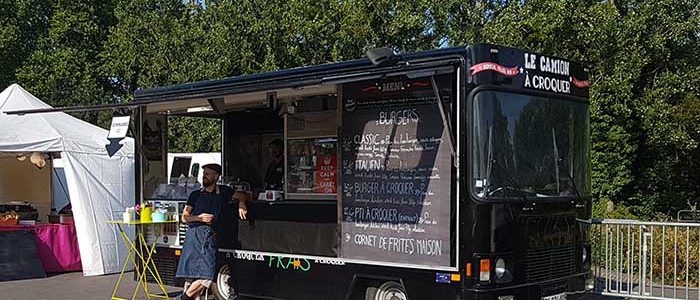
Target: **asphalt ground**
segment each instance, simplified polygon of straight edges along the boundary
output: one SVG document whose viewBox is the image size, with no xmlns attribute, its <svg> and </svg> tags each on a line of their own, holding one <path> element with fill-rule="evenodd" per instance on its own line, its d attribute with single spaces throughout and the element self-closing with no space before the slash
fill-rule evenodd
<svg viewBox="0 0 700 300">
<path fill-rule="evenodd" d="M 115 285 L 120 274 L 105 275 L 101 276 L 83 276 L 82 272 L 72 272 L 62 274 L 50 275 L 46 278 L 11 281 L 0 282 L 0 299 L 4 300 L 27 299 L 110 299 Z M 122 298 L 131 299 L 137 282 L 133 280 L 133 272 L 128 272 L 122 280 L 119 292 L 117 296 Z M 166 291 L 172 296 L 177 295 L 183 289 L 174 287 L 166 286 Z M 160 290 L 157 285 L 153 284 L 148 285 L 149 292 L 162 295 L 162 292 L 155 292 Z M 138 295 L 137 299 L 147 299 L 142 290 Z"/>
<path fill-rule="evenodd" d="M 83 276 L 81 272 L 72 272 L 70 273 L 56 274 L 50 275 L 46 278 L 11 281 L 0 282 L 0 300 L 31 299 L 110 299 L 115 285 L 118 278 L 118 274 L 98 276 Z M 128 272 L 122 280 L 119 292 L 117 296 L 122 298 L 131 299 L 134 290 L 137 284 L 133 279 L 133 272 Z M 181 288 L 166 286 L 166 290 L 172 298 L 181 292 Z M 149 291 L 160 294 L 158 286 L 154 284 L 148 284 Z M 616 297 L 593 295 L 592 299 L 621 299 Z M 136 299 L 147 299 L 141 290 Z M 691 294 L 697 297 L 697 289 L 689 294 Z M 665 295 L 672 295 L 672 291 L 669 290 Z M 598 279 L 600 287 L 603 283 L 601 279 Z"/>
</svg>

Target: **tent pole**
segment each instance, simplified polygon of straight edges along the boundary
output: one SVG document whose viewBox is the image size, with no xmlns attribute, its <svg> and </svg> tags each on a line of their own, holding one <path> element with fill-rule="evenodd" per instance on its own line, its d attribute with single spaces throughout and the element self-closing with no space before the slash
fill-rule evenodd
<svg viewBox="0 0 700 300">
<path fill-rule="evenodd" d="M 143 115 L 144 107 L 138 107 L 137 109 L 133 110 L 134 114 L 134 136 L 135 148 L 134 158 L 135 166 L 134 170 L 135 174 L 134 178 L 135 180 L 135 193 L 134 206 L 143 199 L 143 191 L 142 164 L 142 159 L 143 159 L 141 150 L 142 148 L 142 127 Z"/>
</svg>

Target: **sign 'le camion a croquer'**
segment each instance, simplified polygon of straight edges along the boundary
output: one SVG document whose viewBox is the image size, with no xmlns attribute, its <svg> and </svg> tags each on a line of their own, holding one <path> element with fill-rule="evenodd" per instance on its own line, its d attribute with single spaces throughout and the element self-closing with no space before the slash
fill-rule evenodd
<svg viewBox="0 0 700 300">
<path fill-rule="evenodd" d="M 588 80 L 577 78 L 575 74 L 581 72 L 572 72 L 572 68 L 571 63 L 567 60 L 529 53 L 524 53 L 522 59 L 517 59 L 519 63 L 511 67 L 504 66 L 498 63 L 492 62 L 481 62 L 470 67 L 471 75 L 475 75 L 487 71 L 492 71 L 505 76 L 516 78 L 522 81 L 517 84 L 524 88 L 546 91 L 563 94 L 574 94 L 572 90 L 572 86 L 577 89 L 587 89 L 589 85 Z"/>
</svg>

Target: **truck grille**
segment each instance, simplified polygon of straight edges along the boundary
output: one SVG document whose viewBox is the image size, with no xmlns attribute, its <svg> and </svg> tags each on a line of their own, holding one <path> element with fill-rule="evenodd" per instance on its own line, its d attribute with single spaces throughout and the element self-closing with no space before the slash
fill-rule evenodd
<svg viewBox="0 0 700 300">
<path fill-rule="evenodd" d="M 526 255 L 526 276 L 527 282 L 534 282 L 562 278 L 571 275 L 575 272 L 575 250 L 573 245 L 564 245 L 538 249 L 529 249 Z"/>
<path fill-rule="evenodd" d="M 526 241 L 525 270 L 524 274 L 527 282 L 536 282 L 555 279 L 562 279 L 575 273 L 576 263 L 576 234 L 577 224 L 575 216 L 571 214 L 564 215 L 544 216 L 531 217 L 524 220 Z"/>
</svg>

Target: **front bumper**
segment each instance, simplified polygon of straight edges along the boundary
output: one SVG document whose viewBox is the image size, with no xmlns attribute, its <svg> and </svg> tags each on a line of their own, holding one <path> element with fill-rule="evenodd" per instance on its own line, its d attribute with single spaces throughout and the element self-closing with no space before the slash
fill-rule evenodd
<svg viewBox="0 0 700 300">
<path fill-rule="evenodd" d="M 592 276 L 590 272 L 588 272 L 565 278 L 535 283 L 531 283 L 502 287 L 476 289 L 466 290 L 463 299 L 476 300 L 523 300 L 527 299 L 540 300 L 546 297 L 566 293 L 566 300 L 592 298 L 592 291 L 586 288 L 586 279 Z"/>
</svg>

